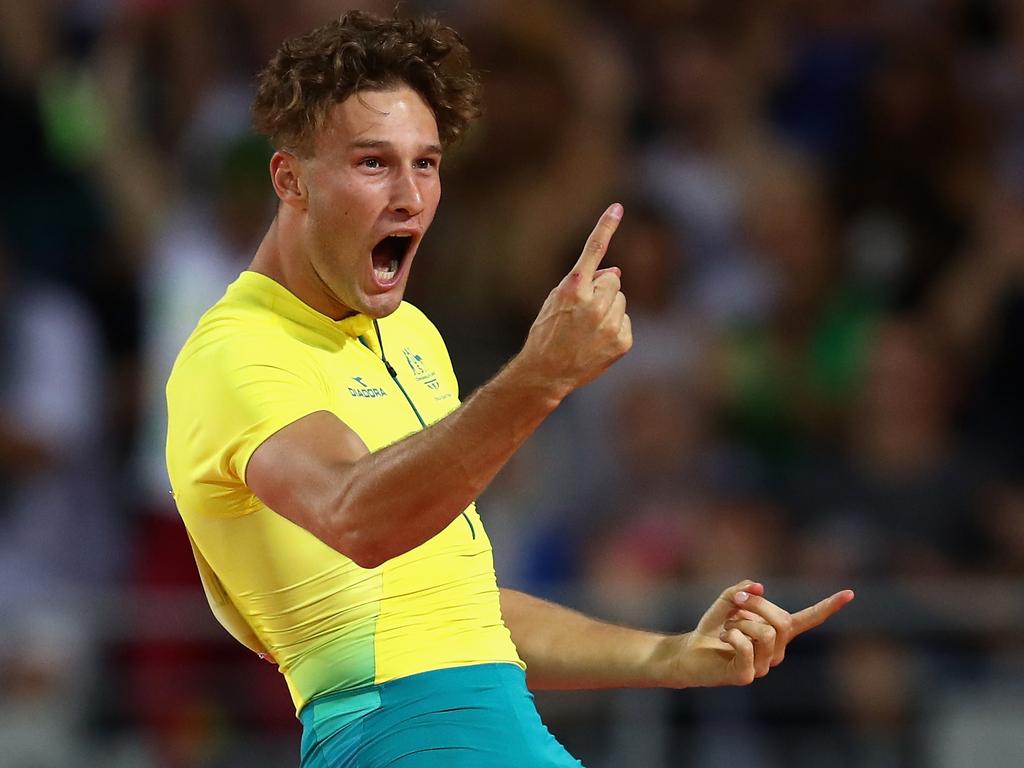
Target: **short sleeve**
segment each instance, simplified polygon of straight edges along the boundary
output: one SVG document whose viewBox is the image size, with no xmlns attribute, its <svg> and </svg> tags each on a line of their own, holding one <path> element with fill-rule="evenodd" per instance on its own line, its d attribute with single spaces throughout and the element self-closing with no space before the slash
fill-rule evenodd
<svg viewBox="0 0 1024 768">
<path fill-rule="evenodd" d="M 265 440 L 284 427 L 313 412 L 330 409 L 329 389 L 311 354 L 294 344 L 267 338 L 249 339 L 235 337 L 207 347 L 177 362 L 168 384 L 168 466 L 175 492 L 198 485 L 221 487 L 244 485 L 246 467 L 253 453 Z M 217 507 L 206 498 L 203 508 Z"/>
</svg>

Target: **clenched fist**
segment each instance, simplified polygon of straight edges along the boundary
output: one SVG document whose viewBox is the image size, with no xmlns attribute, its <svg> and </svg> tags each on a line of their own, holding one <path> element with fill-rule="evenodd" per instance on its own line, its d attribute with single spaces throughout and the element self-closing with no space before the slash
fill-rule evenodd
<svg viewBox="0 0 1024 768">
<path fill-rule="evenodd" d="M 615 267 L 598 269 L 623 215 L 623 206 L 614 203 L 603 214 L 589 237 L 575 266 L 548 296 L 533 325 L 519 357 L 561 397 L 594 379 L 631 348 L 632 342 L 631 323 L 626 311 L 626 299 L 620 288 L 620 270 Z"/>
</svg>

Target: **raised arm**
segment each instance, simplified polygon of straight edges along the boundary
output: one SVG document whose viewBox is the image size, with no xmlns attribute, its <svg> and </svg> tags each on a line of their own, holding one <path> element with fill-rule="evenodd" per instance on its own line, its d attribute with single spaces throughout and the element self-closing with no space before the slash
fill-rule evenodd
<svg viewBox="0 0 1024 768">
<path fill-rule="evenodd" d="M 593 619 L 575 611 L 513 590 L 501 589 L 502 613 L 519 653 L 527 665 L 527 676 L 530 689 L 584 689 L 638 687 L 688 688 L 748 684 L 782 662 L 789 642 L 801 634 L 821 624 L 855 597 L 847 589 L 793 615 L 764 598 L 764 585 L 746 580 L 724 590 L 704 614 L 693 631 L 677 636 L 622 627 Z"/>
<path fill-rule="evenodd" d="M 263 502 L 364 567 L 373 567 L 417 546 L 440 531 L 475 499 L 525 440 L 569 392 L 595 378 L 631 347 L 632 335 L 617 268 L 597 269 L 623 214 L 617 203 L 602 214 L 575 267 L 547 297 L 520 353 L 454 412 L 426 429 L 380 451 L 370 454 L 360 438 L 334 415 L 322 411 L 311 414 L 278 431 L 253 453 L 246 470 L 246 484 Z"/>
</svg>

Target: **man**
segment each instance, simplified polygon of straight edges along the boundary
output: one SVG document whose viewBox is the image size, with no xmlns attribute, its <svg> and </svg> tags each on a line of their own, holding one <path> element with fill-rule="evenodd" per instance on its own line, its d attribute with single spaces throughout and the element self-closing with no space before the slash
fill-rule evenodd
<svg viewBox="0 0 1024 768">
<path fill-rule="evenodd" d="M 631 347 L 631 332 L 617 269 L 598 267 L 624 211 L 615 204 L 603 214 L 571 273 L 548 296 L 521 352 L 462 405 L 444 343 L 423 314 L 401 301 L 412 261 L 439 203 L 441 154 L 477 113 L 478 85 L 457 34 L 433 20 L 409 21 L 354 14 L 284 44 L 260 78 L 254 110 L 256 124 L 277 147 L 269 166 L 279 211 L 250 266 L 200 322 L 180 354 L 168 384 L 168 462 L 175 498 L 193 543 L 212 606 L 236 637 L 275 660 L 286 678 L 303 726 L 302 766 L 579 766 L 542 726 L 527 688 L 549 687 L 692 686 L 748 683 L 781 661 L 788 642 L 853 599 L 846 591 L 792 616 L 763 598 L 763 586 L 747 580 L 725 590 L 690 634 L 669 636 L 607 625 L 529 596 L 496 587 L 488 538 L 473 502 L 518 447 L 570 392 L 593 379 Z"/>
</svg>

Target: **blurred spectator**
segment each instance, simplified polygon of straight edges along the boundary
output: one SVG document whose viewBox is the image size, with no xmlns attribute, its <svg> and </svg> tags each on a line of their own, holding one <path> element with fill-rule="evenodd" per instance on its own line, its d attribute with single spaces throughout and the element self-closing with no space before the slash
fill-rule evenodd
<svg viewBox="0 0 1024 768">
<path fill-rule="evenodd" d="M 5 243 L 0 238 L 0 612 L 5 618 L 0 633 L 4 673 L 0 677 L 0 729 L 6 758 L 14 765 L 76 766 L 86 740 L 84 708 L 97 659 L 97 617 L 90 607 L 118 572 L 122 556 L 104 432 L 103 354 L 95 321 L 81 301 L 62 288 L 18 276 Z"/>
<path fill-rule="evenodd" d="M 839 207 L 851 267 L 866 281 L 874 284 L 890 304 L 910 308 L 922 302 L 938 270 L 952 258 L 964 236 L 966 211 L 963 207 L 963 181 L 970 178 L 977 160 L 979 137 L 965 94 L 956 88 L 952 61 L 947 50 L 930 50 L 927 39 L 918 36 L 916 30 L 905 30 L 880 56 L 865 85 L 858 126 L 850 150 L 843 155 L 837 175 Z"/>
<path fill-rule="evenodd" d="M 989 489 L 984 502 L 980 507 L 977 522 L 981 529 L 981 538 L 978 549 L 977 566 L 982 573 L 1009 579 L 1020 579 L 1024 574 L 1024 484 L 1019 477 L 1015 479 L 1008 478 L 995 484 Z"/>
<path fill-rule="evenodd" d="M 880 48 L 877 0 L 866 2 L 805 2 L 791 3 L 796 8 L 788 15 L 790 24 L 786 31 L 789 44 L 771 100 L 772 119 L 784 134 L 803 150 L 829 164 L 841 159 L 857 136 L 856 112 L 865 80 Z"/>
<path fill-rule="evenodd" d="M 995 185 L 979 204 L 976 235 L 958 262 L 943 275 L 933 294 L 932 309 L 937 329 L 962 373 L 967 394 L 964 418 L 968 444 L 984 458 L 1007 472 L 1021 473 L 1024 442 L 1024 406 L 1020 395 L 1024 388 L 1024 190 Z"/>
<path fill-rule="evenodd" d="M 107 209 L 93 182 L 61 150 L 59 111 L 53 81 L 64 64 L 60 45 L 61 21 L 54 3 L 1 3 L 0 8 L 0 106 L 5 116 L 0 133 L 6 147 L 16 148 L 9 152 L 6 169 L 19 183 L 5 185 L 0 194 L 0 224 L 6 241 L 16 250 L 8 256 L 23 273 L 67 286 L 80 293 L 88 293 L 98 281 L 107 235 Z"/>
<path fill-rule="evenodd" d="M 713 481 L 714 463 L 708 414 L 703 402 L 679 378 L 648 376 L 633 381 L 634 386 L 619 392 L 619 398 L 608 404 L 614 411 L 611 448 L 616 466 L 616 483 L 605 499 L 603 517 L 608 530 L 600 544 L 595 543 L 590 554 L 590 579 L 602 590 L 615 589 L 642 592 L 644 588 L 671 578 L 693 575 L 711 515 L 709 493 Z"/>
<path fill-rule="evenodd" d="M 794 162 L 780 167 L 777 173 L 758 179 L 750 191 L 746 208 L 745 231 L 749 255 L 763 272 L 767 314 L 760 320 L 732 324 L 722 335 L 717 353 L 718 392 L 729 431 L 752 448 L 768 468 L 783 468 L 806 444 L 833 441 L 849 399 L 861 383 L 873 330 L 879 314 L 878 300 L 844 272 L 836 241 L 835 225 L 820 178 L 809 165 Z"/>
<path fill-rule="evenodd" d="M 841 642 L 832 655 L 831 675 L 834 697 L 840 717 L 839 737 L 833 741 L 827 763 L 845 768 L 895 768 L 915 764 L 913 757 L 919 745 L 915 743 L 918 724 L 914 715 L 921 708 L 915 692 L 920 691 L 926 670 L 921 658 L 904 644 L 882 636 L 850 637 Z"/>
<path fill-rule="evenodd" d="M 52 595 L 102 582 L 116 572 L 119 554 L 113 534 L 116 518 L 111 507 L 108 458 L 104 445 L 103 354 L 95 321 L 80 301 L 67 291 L 41 282 L 20 279 L 14 271 L 6 248 L 0 244 L 0 352 L 4 353 L 0 373 L 0 467 L 3 534 L 0 555 L 4 576 L 0 580 L 7 598 Z"/>
<path fill-rule="evenodd" d="M 752 69 L 744 45 L 751 43 L 749 5 L 727 4 L 729 10 L 706 3 L 699 13 L 655 30 L 648 46 L 654 52 L 650 71 L 645 73 L 650 82 L 650 108 L 656 128 L 641 157 L 638 182 L 644 192 L 665 204 L 690 260 L 692 285 L 687 298 L 710 321 L 717 324 L 761 316 L 766 303 L 764 270 L 748 257 L 738 238 L 750 179 L 771 174 L 785 151 L 759 119 L 766 84 Z"/>
<path fill-rule="evenodd" d="M 957 447 L 953 430 L 956 380 L 936 346 L 919 323 L 891 321 L 880 329 L 861 396 L 849 416 L 847 450 L 830 459 L 825 453 L 798 467 L 793 476 L 797 506 L 808 537 L 803 546 L 805 566 L 818 577 L 866 578 L 877 577 L 897 578 L 933 574 L 949 574 L 967 561 L 962 546 L 981 488 L 979 472 Z"/>
<path fill-rule="evenodd" d="M 735 450 L 724 444 L 714 431 L 713 415 L 701 393 L 678 379 L 648 375 L 615 403 L 613 453 L 617 466 L 616 483 L 603 500 L 603 535 L 588 546 L 588 577 L 595 589 L 603 593 L 629 595 L 635 599 L 661 584 L 684 578 L 702 583 L 743 578 L 742 573 L 764 574 L 764 579 L 779 573 L 787 532 L 786 520 L 778 508 L 759 491 L 758 480 Z"/>
</svg>

